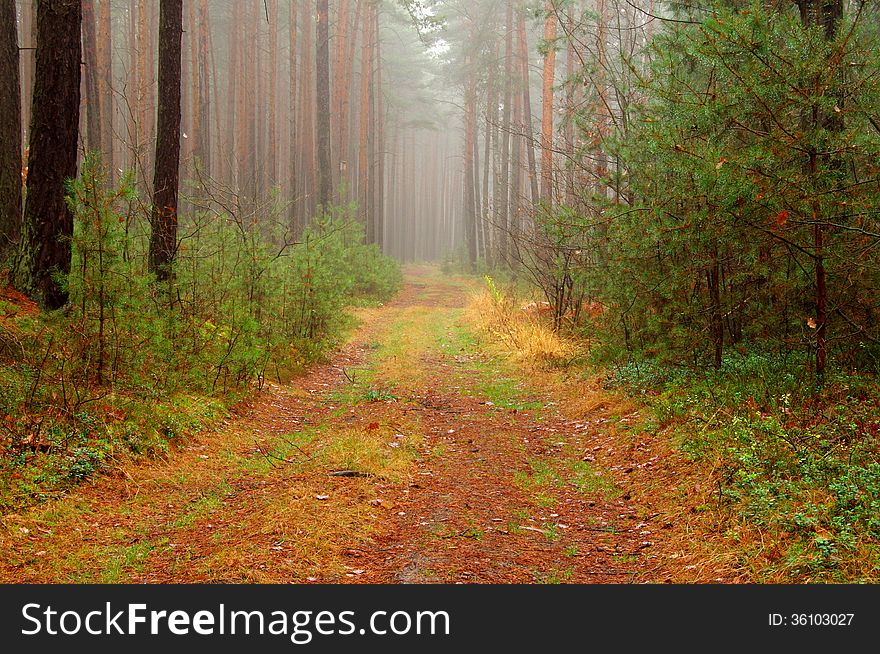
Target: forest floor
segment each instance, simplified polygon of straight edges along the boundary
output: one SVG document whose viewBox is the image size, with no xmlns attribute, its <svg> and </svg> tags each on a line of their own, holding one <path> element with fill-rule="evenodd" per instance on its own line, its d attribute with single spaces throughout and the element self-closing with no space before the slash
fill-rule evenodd
<svg viewBox="0 0 880 654">
<path fill-rule="evenodd" d="M 642 430 L 637 406 L 607 394 L 598 383 L 573 384 L 555 373 L 537 374 L 485 349 L 464 312 L 474 280 L 445 276 L 430 268 L 409 268 L 403 292 L 385 307 L 358 310 L 360 325 L 343 348 L 290 384 L 271 386 L 240 407 L 213 432 L 200 434 L 163 460 L 122 465 L 58 500 L 0 519 L 0 582 L 503 583 L 624 583 L 738 580 L 730 565 L 707 558 L 699 524 L 688 522 L 687 475 L 681 475 L 662 438 Z"/>
</svg>

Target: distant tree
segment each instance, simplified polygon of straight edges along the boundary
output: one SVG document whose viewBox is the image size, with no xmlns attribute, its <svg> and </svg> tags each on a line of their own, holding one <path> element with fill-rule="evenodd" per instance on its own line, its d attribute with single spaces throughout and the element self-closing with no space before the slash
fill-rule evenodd
<svg viewBox="0 0 880 654">
<path fill-rule="evenodd" d="M 298 134 L 298 113 L 295 108 L 298 104 L 298 65 L 297 46 L 298 4 L 297 0 L 293 0 L 290 4 L 289 31 L 290 42 L 289 47 L 289 105 L 290 109 L 289 124 L 289 151 L 288 174 L 289 193 L 292 198 L 296 198 L 298 187 L 299 168 L 297 159 L 299 151 Z M 295 235 L 300 233 L 300 224 L 298 218 L 298 203 L 294 201 L 291 205 L 290 225 Z"/>
<path fill-rule="evenodd" d="M 31 117 L 26 204 L 23 218 L 20 257 L 16 266 L 16 283 L 20 290 L 31 296 L 47 309 L 59 309 L 68 302 L 68 292 L 63 278 L 70 272 L 73 216 L 66 200 L 66 182 L 76 176 L 81 78 L 81 36 L 82 6 L 79 0 L 37 0 L 37 43 L 35 77 Z"/>
<path fill-rule="evenodd" d="M 318 167 L 318 204 L 327 209 L 332 197 L 332 186 L 330 116 L 331 107 L 330 98 L 330 83 L 329 14 L 328 0 L 317 0 L 316 7 L 317 26 L 316 31 L 316 61 L 317 69 L 316 82 L 317 116 L 316 127 L 317 131 Z"/>
<path fill-rule="evenodd" d="M 210 26 L 207 0 L 200 0 L 199 5 L 198 30 L 198 77 L 199 81 L 198 106 L 198 111 L 200 130 L 197 136 L 198 140 L 197 149 L 203 168 L 209 175 L 213 172 L 211 146 L 211 122 L 212 108 L 210 100 L 211 82 L 209 68 L 209 34 Z"/>
<path fill-rule="evenodd" d="M 372 242 L 372 238 L 375 233 L 374 224 L 375 217 L 371 214 L 369 204 L 370 194 L 370 165 L 368 153 L 369 146 L 368 142 L 370 129 L 370 89 L 373 83 L 372 46 L 374 23 L 372 17 L 373 5 L 369 3 L 363 13 L 362 26 L 361 69 L 360 80 L 360 95 L 358 185 L 358 198 L 366 230 L 368 242 Z"/>
<path fill-rule="evenodd" d="M 0 0 L 0 257 L 4 256 L 18 238 L 21 224 L 22 195 L 21 190 L 21 119 L 19 73 L 19 57 L 15 0 Z"/>
<path fill-rule="evenodd" d="M 269 186 L 274 187 L 278 182 L 278 151 L 277 136 L 278 56 L 278 0 L 269 0 L 268 4 L 269 14 L 269 81 L 268 154 L 268 176 Z"/>
<path fill-rule="evenodd" d="M 541 148 L 542 154 L 541 177 L 541 197 L 548 207 L 552 205 L 553 182 L 553 140 L 554 84 L 555 76 L 557 20 L 556 11 L 552 0 L 547 0 L 545 7 L 544 44 L 545 48 L 542 91 L 542 125 Z"/>
<path fill-rule="evenodd" d="M 475 272 L 478 254 L 477 212 L 475 151 L 476 145 L 476 78 L 470 58 L 466 55 L 465 66 L 468 72 L 468 77 L 465 88 L 464 105 L 464 130 L 465 134 L 463 155 L 465 168 L 464 191 L 464 214 L 465 236 L 468 254 L 468 262 L 471 270 Z"/>
<path fill-rule="evenodd" d="M 158 93 L 159 99 L 151 223 L 151 233 L 149 257 L 150 268 L 161 282 L 170 278 L 172 265 L 177 249 L 177 218 L 180 148 L 181 96 L 181 49 L 183 10 L 183 0 L 160 0 Z"/>
<path fill-rule="evenodd" d="M 540 196 L 537 178 L 534 145 L 534 139 L 532 123 L 533 118 L 531 104 L 529 61 L 527 35 L 524 15 L 520 11 L 517 21 L 520 72 L 522 76 L 523 126 L 524 143 L 526 148 L 526 155 L 528 166 L 528 174 L 530 185 L 531 201 L 536 204 Z"/>
</svg>

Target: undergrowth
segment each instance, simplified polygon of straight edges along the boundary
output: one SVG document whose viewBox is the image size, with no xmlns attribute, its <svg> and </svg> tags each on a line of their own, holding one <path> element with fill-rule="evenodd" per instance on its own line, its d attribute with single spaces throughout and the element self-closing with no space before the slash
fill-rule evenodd
<svg viewBox="0 0 880 654">
<path fill-rule="evenodd" d="M 760 581 L 877 582 L 880 563 L 880 388 L 873 376 L 839 372 L 818 389 L 800 372 L 802 365 L 766 353 L 748 352 L 727 356 L 720 371 L 695 371 L 642 361 L 615 369 L 608 384 L 642 397 L 654 414 L 659 428 L 670 433 L 682 451 L 699 466 L 712 467 L 712 482 L 720 490 L 715 496 L 715 509 L 724 519 L 727 539 L 743 550 L 742 564 Z"/>
<path fill-rule="evenodd" d="M 228 211 L 215 206 L 180 216 L 181 238 L 172 281 L 159 284 L 147 270 L 148 221 L 129 177 L 111 192 L 98 162 L 89 156 L 78 179 L 71 183 L 69 201 L 75 217 L 72 272 L 61 281 L 70 292 L 70 302 L 62 311 L 42 313 L 31 301 L 7 287 L 0 295 L 0 510 L 12 510 L 55 496 L 127 456 L 162 456 L 175 442 L 223 417 L 230 405 L 271 378 L 281 382 L 315 360 L 336 343 L 353 322 L 345 307 L 382 302 L 394 295 L 402 280 L 399 266 L 372 246 L 363 245 L 363 227 L 352 219 L 353 207 L 343 207 L 317 218 L 297 240 L 290 232 L 284 208 L 270 204 L 245 210 L 233 203 Z"/>
</svg>

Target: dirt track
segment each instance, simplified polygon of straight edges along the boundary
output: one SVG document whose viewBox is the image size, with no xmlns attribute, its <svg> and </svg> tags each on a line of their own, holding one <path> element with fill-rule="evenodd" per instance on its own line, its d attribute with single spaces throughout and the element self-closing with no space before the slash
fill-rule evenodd
<svg viewBox="0 0 880 654">
<path fill-rule="evenodd" d="M 224 427 L 171 454 L 165 462 L 124 466 L 54 504 L 4 518 L 0 532 L 0 580 L 27 582 L 133 582 L 576 583 L 660 581 L 663 577 L 653 556 L 660 531 L 593 462 L 593 453 L 608 444 L 601 420 L 567 420 L 551 390 L 537 392 L 508 364 L 483 353 L 461 314 L 467 299 L 467 282 L 442 277 L 436 271 L 413 269 L 400 296 L 386 307 L 362 312 L 363 324 L 348 344 L 324 363 L 290 384 L 271 387 L 237 412 Z M 330 476 L 347 469 L 359 476 Z"/>
</svg>

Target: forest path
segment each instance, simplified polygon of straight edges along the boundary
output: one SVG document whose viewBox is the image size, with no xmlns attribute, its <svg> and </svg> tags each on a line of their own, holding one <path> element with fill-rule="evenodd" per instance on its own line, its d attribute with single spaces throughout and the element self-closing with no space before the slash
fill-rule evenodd
<svg viewBox="0 0 880 654">
<path fill-rule="evenodd" d="M 359 311 L 362 324 L 348 343 L 324 363 L 289 384 L 270 386 L 216 432 L 202 434 L 163 461 L 123 467 L 55 502 L 0 521 L 0 582 L 171 582 L 538 583 L 656 581 L 661 576 L 651 549 L 656 537 L 651 516 L 634 507 L 589 454 L 610 446 L 607 418 L 572 420 L 561 411 L 565 401 L 548 388 L 531 388 L 524 374 L 510 363 L 483 352 L 463 312 L 473 281 L 440 275 L 436 269 L 412 267 L 401 295 L 385 307 Z M 597 397 L 595 416 L 608 416 L 604 403 Z"/>
</svg>

